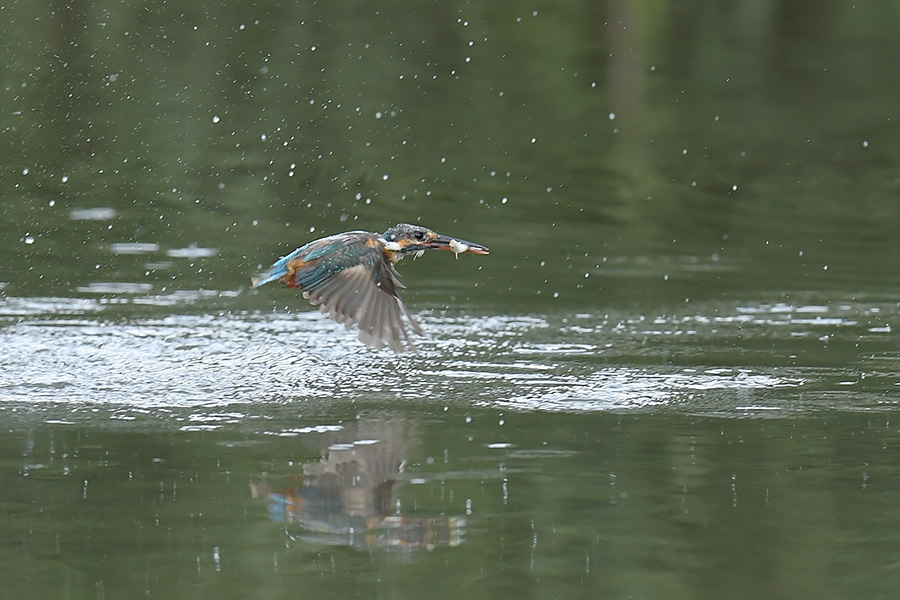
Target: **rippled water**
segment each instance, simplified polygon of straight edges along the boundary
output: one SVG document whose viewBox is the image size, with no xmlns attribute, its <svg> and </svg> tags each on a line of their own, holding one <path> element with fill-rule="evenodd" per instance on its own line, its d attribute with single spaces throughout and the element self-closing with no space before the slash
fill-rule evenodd
<svg viewBox="0 0 900 600">
<path fill-rule="evenodd" d="M 894 550 L 900 543 L 896 413 L 900 386 L 896 253 L 897 136 L 896 11 L 889 3 L 568 2 L 526 7 L 513 3 L 322 3 L 116 3 L 5 2 L 0 156 L 4 166 L 0 227 L 0 576 L 5 596 L 17 598 L 448 598 L 894 598 L 900 585 Z M 449 253 L 402 265 L 406 303 L 428 331 L 417 354 L 372 353 L 288 290 L 247 291 L 249 275 L 312 238 L 350 229 L 382 230 L 400 220 L 491 246 L 491 256 L 454 259 Z"/>
<path fill-rule="evenodd" d="M 815 573 L 841 563 L 830 582 L 840 586 L 850 571 L 888 563 L 868 550 L 885 528 L 868 518 L 844 519 L 845 512 L 878 515 L 876 522 L 900 526 L 892 453 L 898 439 L 891 426 L 900 366 L 892 329 L 899 307 L 876 298 L 830 301 L 822 296 L 686 303 L 670 313 L 557 313 L 508 315 L 414 305 L 427 334 L 417 355 L 368 351 L 347 331 L 306 306 L 290 312 L 254 309 L 242 292 L 199 290 L 152 296 L 136 285 L 123 285 L 75 298 L 1 298 L 0 307 L 0 414 L 7 433 L 0 438 L 0 560 L 15 567 L 10 587 L 20 595 L 90 597 L 136 593 L 153 597 L 192 597 L 197 588 L 247 594 L 302 585 L 313 594 L 342 596 L 363 589 L 417 598 L 435 577 L 455 581 L 433 597 L 456 597 L 467 590 L 480 596 L 499 584 L 507 595 L 537 589 L 549 595 L 644 593 L 654 597 L 674 588 L 686 598 L 709 588 L 736 594 L 774 569 L 782 586 L 809 587 Z M 858 538 L 855 551 L 832 548 L 819 524 L 824 519 L 841 539 Z M 821 540 L 799 558 L 780 538 L 810 539 Z M 876 595 L 893 586 L 890 578 L 864 586 Z"/>
<path fill-rule="evenodd" d="M 650 407 L 729 414 L 803 411 L 815 405 L 867 408 L 879 402 L 870 392 L 896 373 L 897 359 L 890 323 L 899 309 L 887 303 L 851 301 L 822 304 L 799 302 L 689 304 L 674 314 L 473 315 L 434 310 L 417 315 L 428 331 L 418 354 L 369 353 L 353 336 L 314 311 L 284 314 L 221 310 L 210 312 L 178 309 L 234 297 L 232 292 L 201 291 L 144 297 L 139 286 L 130 283 L 132 295 L 98 298 L 4 298 L 0 304 L 0 343 L 5 350 L 0 360 L 1 411 L 41 401 L 80 410 L 86 406 L 114 407 L 120 419 L 135 409 L 229 406 L 300 399 L 384 397 L 436 403 L 461 403 L 521 410 L 577 412 Z M 122 292 L 126 285 L 103 284 L 104 293 Z"/>
</svg>

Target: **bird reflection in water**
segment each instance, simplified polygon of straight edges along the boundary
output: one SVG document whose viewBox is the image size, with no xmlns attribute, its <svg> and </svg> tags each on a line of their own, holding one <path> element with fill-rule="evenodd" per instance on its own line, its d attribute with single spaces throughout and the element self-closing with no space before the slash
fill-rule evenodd
<svg viewBox="0 0 900 600">
<path fill-rule="evenodd" d="M 465 517 L 448 517 L 428 518 L 404 516 L 394 493 L 399 481 L 405 478 L 404 471 L 411 449 L 419 444 L 420 428 L 406 419 L 381 419 L 362 420 L 356 425 L 346 425 L 339 431 L 310 432 L 299 434 L 304 446 L 319 449 L 321 460 L 302 465 L 302 476 L 292 476 L 293 480 L 301 479 L 301 484 L 276 487 L 266 482 L 250 482 L 253 498 L 266 498 L 270 517 L 273 521 L 299 525 L 302 532 L 294 537 L 313 544 L 352 546 L 359 549 L 390 548 L 408 551 L 419 548 L 432 549 L 439 546 L 456 546 L 462 542 L 462 535 L 467 522 Z"/>
</svg>

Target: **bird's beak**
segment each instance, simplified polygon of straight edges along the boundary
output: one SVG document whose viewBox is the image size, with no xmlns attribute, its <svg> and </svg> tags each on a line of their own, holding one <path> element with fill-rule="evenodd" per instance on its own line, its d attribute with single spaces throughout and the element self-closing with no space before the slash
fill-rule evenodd
<svg viewBox="0 0 900 600">
<path fill-rule="evenodd" d="M 430 249 L 448 250 L 458 254 L 462 253 L 489 254 L 489 249 L 485 246 L 472 242 L 439 234 L 434 238 L 426 241 L 422 244 Z"/>
</svg>

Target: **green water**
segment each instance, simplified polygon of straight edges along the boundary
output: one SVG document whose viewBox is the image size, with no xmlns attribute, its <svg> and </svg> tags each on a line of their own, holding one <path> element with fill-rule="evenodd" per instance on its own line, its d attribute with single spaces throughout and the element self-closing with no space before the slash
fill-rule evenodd
<svg viewBox="0 0 900 600">
<path fill-rule="evenodd" d="M 15 2 L 1 6 L 0 149 L 0 581 L 15 598 L 221 598 L 225 597 L 430 598 L 893 598 L 900 587 L 895 549 L 900 541 L 896 418 L 900 380 L 897 177 L 900 155 L 897 5 L 831 2 L 561 2 L 509 6 L 490 2 L 361 4 L 269 2 L 143 5 Z M 490 246 L 489 256 L 434 254 L 400 264 L 406 304 L 427 331 L 416 355 L 372 352 L 306 304 L 293 289 L 249 290 L 249 276 L 310 239 L 350 229 L 381 231 L 402 220 Z"/>
</svg>

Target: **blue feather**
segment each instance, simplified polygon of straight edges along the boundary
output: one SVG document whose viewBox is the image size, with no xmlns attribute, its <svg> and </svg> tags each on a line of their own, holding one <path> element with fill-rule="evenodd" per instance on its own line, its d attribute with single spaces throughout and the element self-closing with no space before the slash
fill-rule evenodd
<svg viewBox="0 0 900 600">
<path fill-rule="evenodd" d="M 287 263 L 296 258 L 302 251 L 306 249 L 309 244 L 307 244 L 282 257 L 271 266 L 267 272 L 258 275 L 252 278 L 252 288 L 256 288 L 279 279 L 288 274 Z"/>
<path fill-rule="evenodd" d="M 252 287 L 256 288 L 281 278 L 289 274 L 288 263 L 298 258 L 306 262 L 316 261 L 320 268 L 313 269 L 303 274 L 303 279 L 295 282 L 299 286 L 305 288 L 319 284 L 323 280 L 355 263 L 345 263 L 346 255 L 337 255 L 342 251 L 350 251 L 350 256 L 359 256 L 369 251 L 362 241 L 371 235 L 362 231 L 352 231 L 312 241 L 282 257 L 271 266 L 268 271 L 252 278 Z"/>
</svg>

